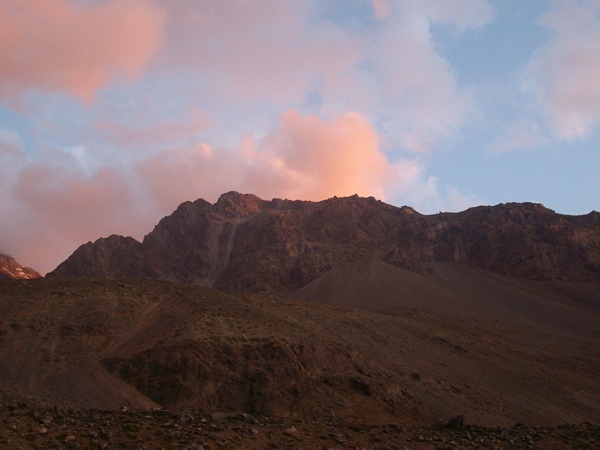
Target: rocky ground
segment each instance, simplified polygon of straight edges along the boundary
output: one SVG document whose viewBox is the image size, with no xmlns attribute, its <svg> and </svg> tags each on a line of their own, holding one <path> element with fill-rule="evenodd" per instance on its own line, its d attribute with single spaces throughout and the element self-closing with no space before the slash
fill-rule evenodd
<svg viewBox="0 0 600 450">
<path fill-rule="evenodd" d="M 0 405 L 0 448 L 21 449 L 60 449 L 64 448 L 93 449 L 269 449 L 477 449 L 595 449 L 600 447 L 600 426 L 587 423 L 549 427 L 533 427 L 517 424 L 508 428 L 489 428 L 449 422 L 446 426 L 432 427 L 399 426 L 395 424 L 377 425 L 297 422 L 247 414 L 217 413 L 210 415 L 183 414 L 166 411 L 150 411 L 130 410 L 125 406 L 119 411 L 81 410 L 44 407 L 32 403 L 5 399 Z"/>
</svg>

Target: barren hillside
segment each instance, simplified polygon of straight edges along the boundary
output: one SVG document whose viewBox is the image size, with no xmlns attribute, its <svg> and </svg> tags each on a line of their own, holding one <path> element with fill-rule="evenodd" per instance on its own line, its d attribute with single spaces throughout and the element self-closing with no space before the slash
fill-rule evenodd
<svg viewBox="0 0 600 450">
<path fill-rule="evenodd" d="M 179 411 L 238 412 L 297 419 L 366 423 L 439 424 L 458 414 L 465 414 L 473 424 L 505 426 L 519 422 L 542 425 L 600 420 L 600 359 L 597 335 L 569 337 L 544 327 L 522 325 L 469 316 L 402 309 L 378 313 L 262 296 L 236 296 L 197 286 L 154 281 L 58 279 L 1 282 L 0 377 L 5 391 L 17 396 L 28 396 L 54 404 L 96 408 L 118 408 L 124 404 L 145 408 L 159 405 Z"/>
</svg>

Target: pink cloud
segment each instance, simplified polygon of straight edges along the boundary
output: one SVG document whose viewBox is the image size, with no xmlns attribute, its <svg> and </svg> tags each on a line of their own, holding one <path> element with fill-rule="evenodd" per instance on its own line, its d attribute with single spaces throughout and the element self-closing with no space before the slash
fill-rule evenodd
<svg viewBox="0 0 600 450">
<path fill-rule="evenodd" d="M 280 130 L 266 139 L 264 145 L 264 150 L 272 164 L 276 163 L 276 169 L 294 180 L 294 186 L 289 187 L 294 197 L 318 200 L 335 195 L 348 195 L 357 194 L 365 196 L 372 195 L 383 199 L 385 184 L 393 174 L 393 167 L 380 149 L 378 135 L 372 127 L 360 114 L 351 112 L 328 121 L 323 120 L 315 116 L 303 116 L 299 112 L 291 110 L 283 115 Z"/>
<path fill-rule="evenodd" d="M 145 214 L 143 203 L 139 202 L 131 179 L 115 169 L 105 167 L 89 171 L 79 164 L 77 158 L 61 149 L 49 147 L 36 153 L 34 160 L 18 147 L 8 147 L 0 141 L 0 211 L 0 251 L 10 254 L 23 263 L 44 273 L 54 268 L 82 243 L 115 233 L 133 235 L 139 238 L 148 231 L 156 219 Z"/>
<path fill-rule="evenodd" d="M 176 66 L 193 70 L 196 76 L 196 84 L 190 88 L 204 97 L 214 95 L 216 87 L 220 99 L 230 95 L 237 101 L 244 100 L 252 101 L 264 98 L 285 103 L 302 100 L 307 90 L 313 88 L 315 83 L 337 83 L 361 60 L 364 43 L 361 39 L 346 33 L 331 24 L 310 19 L 316 8 L 313 1 L 231 0 L 180 0 L 176 2 L 163 0 L 162 5 L 167 12 L 167 31 L 168 39 L 161 54 L 161 61 L 164 66 Z M 204 89 L 205 82 L 210 85 L 212 89 Z"/>
<path fill-rule="evenodd" d="M 304 116 L 293 109 L 283 114 L 279 128 L 260 141 L 248 137 L 234 150 L 216 150 L 207 144 L 203 143 L 187 148 L 179 148 L 159 153 L 140 164 L 139 171 L 147 186 L 151 197 L 159 203 L 161 211 L 170 211 L 182 201 L 202 197 L 213 200 L 221 193 L 230 190 L 252 192 L 265 198 L 280 197 L 318 200 L 336 195 L 340 196 L 356 194 L 384 198 L 384 187 L 396 176 L 393 166 L 379 148 L 379 140 L 377 134 L 368 122 L 358 113 L 351 113 L 329 120 L 324 120 L 312 115 Z"/>
<path fill-rule="evenodd" d="M 381 20 L 386 18 L 391 14 L 390 6 L 388 0 L 372 0 L 372 6 L 376 17 Z"/>
<path fill-rule="evenodd" d="M 78 217 L 91 216 L 96 220 L 102 220 L 102 208 L 108 208 L 112 209 L 116 206 L 123 211 L 129 203 L 130 198 L 126 184 L 112 170 L 105 168 L 99 170 L 88 177 L 58 167 L 35 165 L 30 165 L 21 172 L 15 190 L 17 198 L 42 214 L 55 215 L 62 218 L 66 214 L 72 214 Z"/>
<path fill-rule="evenodd" d="M 196 109 L 190 113 L 188 119 L 157 121 L 153 118 L 137 117 L 126 122 L 114 120 L 109 118 L 101 119 L 95 124 L 95 130 L 101 137 L 117 143 L 123 148 L 130 149 L 142 146 L 160 147 L 182 139 L 189 140 L 213 124 L 212 118 Z"/>
<path fill-rule="evenodd" d="M 214 202 L 221 193 L 231 190 L 254 193 L 266 199 L 277 197 L 296 199 L 320 200 L 328 197 L 353 195 L 372 196 L 385 200 L 386 193 L 394 198 L 400 197 L 418 207 L 427 204 L 463 203 L 468 200 L 454 191 L 445 196 L 441 195 L 433 177 L 424 178 L 425 166 L 418 161 L 409 159 L 391 162 L 381 149 L 379 136 L 369 122 L 353 111 L 327 120 L 290 109 L 282 115 L 276 128 L 260 140 L 247 135 L 234 149 L 216 148 L 206 143 L 178 147 L 148 155 L 137 155 L 145 158 L 129 168 L 124 166 L 104 167 L 81 164 L 80 155 L 71 150 L 51 147 L 39 152 L 35 160 L 29 160 L 21 149 L 5 144 L 0 146 L 0 208 L 7 213 L 0 216 L 0 251 L 10 253 L 23 263 L 43 272 L 51 270 L 83 243 L 116 233 L 141 239 L 163 215 L 170 214 L 181 202 L 201 198 Z"/>
<path fill-rule="evenodd" d="M 579 138 L 588 135 L 594 126 L 600 122 L 600 79 L 597 75 L 600 71 L 600 49 L 597 44 L 600 40 L 600 2 L 589 2 L 566 1 L 554 3 L 554 7 L 542 19 L 540 23 L 554 32 L 554 37 L 534 53 L 527 70 L 527 84 L 536 97 L 551 128 L 558 137 L 565 139 Z"/>
<path fill-rule="evenodd" d="M 68 91 L 86 102 L 92 100 L 97 91 L 119 76 L 131 79 L 138 77 L 142 69 L 158 49 L 162 35 L 163 13 L 151 2 L 143 0 L 125 0 L 86 4 L 70 0 L 23 0 L 19 1 L 2 1 L 0 7 L 0 95 L 13 97 L 27 90 L 53 91 L 58 90 Z"/>
<path fill-rule="evenodd" d="M 63 259 L 82 243 L 115 233 L 137 233 L 142 224 L 134 202 L 132 188 L 126 180 L 112 169 L 102 168 L 89 175 L 85 175 L 76 169 L 48 164 L 30 164 L 21 171 L 12 189 L 14 203 L 11 207 L 13 215 L 3 227 L 8 226 L 13 239 L 19 241 L 17 254 L 29 265 L 43 271 L 52 270 Z"/>
</svg>

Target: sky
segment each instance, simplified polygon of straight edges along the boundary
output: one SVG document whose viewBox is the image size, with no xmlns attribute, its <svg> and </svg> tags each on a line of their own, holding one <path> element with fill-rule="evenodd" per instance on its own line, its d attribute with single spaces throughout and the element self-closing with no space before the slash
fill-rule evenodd
<svg viewBox="0 0 600 450">
<path fill-rule="evenodd" d="M 559 213 L 577 215 L 600 209 L 600 0 L 24 0 L 0 0 L 0 251 L 43 273 L 51 271 L 81 244 L 117 233 L 140 239 L 182 202 L 202 198 L 214 203 L 221 194 L 233 190 L 265 198 L 317 200 L 346 195 L 373 196 L 396 206 L 408 205 L 426 214 L 508 202 L 539 202 Z"/>
</svg>

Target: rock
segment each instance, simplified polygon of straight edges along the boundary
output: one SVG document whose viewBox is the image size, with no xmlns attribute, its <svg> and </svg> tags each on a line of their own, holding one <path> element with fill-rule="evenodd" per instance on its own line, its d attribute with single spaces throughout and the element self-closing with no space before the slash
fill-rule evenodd
<svg viewBox="0 0 600 450">
<path fill-rule="evenodd" d="M 450 419 L 446 424 L 446 428 L 453 429 L 457 429 L 462 428 L 465 424 L 466 423 L 464 415 L 459 415 Z"/>
<path fill-rule="evenodd" d="M 25 267 L 20 264 L 13 258 L 11 256 L 0 253 L 0 278 L 7 278 L 24 280 L 40 278 L 41 274 L 34 270 L 28 267 Z M 21 285 L 29 287 L 26 283 Z"/>
<path fill-rule="evenodd" d="M 218 422 L 231 417 L 233 416 L 233 414 L 225 412 L 215 412 L 210 415 L 211 419 L 215 422 Z"/>
<path fill-rule="evenodd" d="M 284 431 L 283 434 L 289 436 L 298 437 L 299 433 L 299 431 L 293 426 L 291 426 Z"/>
</svg>

